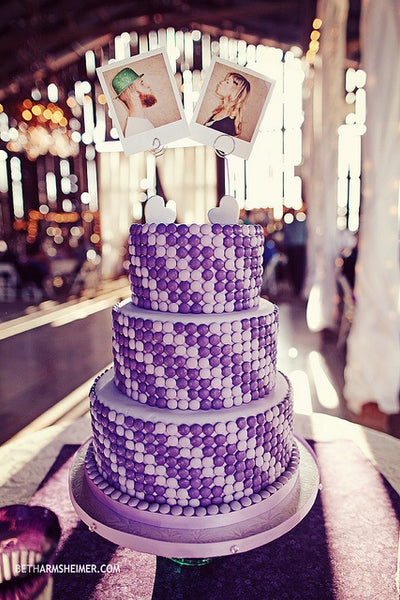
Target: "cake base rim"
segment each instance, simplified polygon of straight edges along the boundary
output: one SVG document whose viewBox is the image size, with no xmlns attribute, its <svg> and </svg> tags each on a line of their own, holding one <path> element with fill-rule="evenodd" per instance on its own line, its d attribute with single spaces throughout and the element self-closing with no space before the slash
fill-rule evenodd
<svg viewBox="0 0 400 600">
<path fill-rule="evenodd" d="M 93 497 L 86 483 L 84 460 L 87 448 L 87 442 L 75 454 L 69 475 L 69 493 L 72 504 L 78 515 L 91 531 L 116 544 L 142 552 L 169 558 L 202 558 L 219 557 L 248 551 L 274 541 L 290 531 L 304 519 L 313 507 L 320 488 L 320 473 L 317 459 L 314 452 L 306 440 L 296 435 L 300 450 L 300 475 L 294 492 L 274 511 L 269 511 L 259 517 L 240 523 L 236 528 L 228 527 L 200 530 L 179 530 L 179 537 L 172 537 L 170 529 L 156 528 L 121 518 L 114 512 L 105 510 Z"/>
</svg>

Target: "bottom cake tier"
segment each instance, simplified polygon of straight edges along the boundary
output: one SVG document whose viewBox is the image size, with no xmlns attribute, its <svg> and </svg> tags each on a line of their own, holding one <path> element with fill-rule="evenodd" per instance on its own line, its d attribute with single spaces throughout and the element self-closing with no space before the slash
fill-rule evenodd
<svg viewBox="0 0 400 600">
<path fill-rule="evenodd" d="M 268 396 L 243 406 L 226 409 L 195 412 L 154 408 L 134 402 L 119 392 L 113 382 L 113 370 L 111 369 L 97 379 L 91 390 L 91 411 L 93 435 L 93 445 L 86 457 L 86 470 L 88 478 L 105 500 L 110 499 L 147 515 L 179 517 L 207 517 L 238 512 L 256 505 L 288 484 L 297 473 L 299 455 L 293 436 L 293 407 L 291 386 L 286 378 L 279 372 L 275 388 Z"/>
</svg>

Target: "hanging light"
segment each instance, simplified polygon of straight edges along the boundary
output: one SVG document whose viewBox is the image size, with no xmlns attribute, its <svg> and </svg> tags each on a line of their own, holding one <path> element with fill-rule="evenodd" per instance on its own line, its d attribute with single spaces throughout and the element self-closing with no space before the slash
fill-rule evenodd
<svg viewBox="0 0 400 600">
<path fill-rule="evenodd" d="M 319 41 L 321 33 L 319 31 L 322 25 L 322 20 L 316 17 L 313 22 L 313 29 L 310 35 L 310 40 L 308 49 L 306 54 L 306 58 L 309 63 L 312 64 L 314 63 L 315 57 L 319 50 L 320 45 Z"/>
</svg>

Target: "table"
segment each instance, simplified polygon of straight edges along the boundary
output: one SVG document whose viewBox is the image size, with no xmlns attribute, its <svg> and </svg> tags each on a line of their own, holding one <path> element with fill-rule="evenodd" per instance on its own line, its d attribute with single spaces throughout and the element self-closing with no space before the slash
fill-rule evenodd
<svg viewBox="0 0 400 600">
<path fill-rule="evenodd" d="M 91 436 L 90 420 L 88 415 L 71 423 L 66 423 L 52 426 L 28 435 L 0 447 L 0 505 L 5 505 L 29 502 L 32 496 L 52 465 L 62 447 L 66 444 L 81 444 Z"/>
<path fill-rule="evenodd" d="M 270 549 L 269 545 L 244 554 L 220 559 L 206 567 L 186 567 L 190 572 L 176 569 L 182 569 L 170 561 L 141 553 L 129 557 L 128 550 L 118 550 L 117 559 L 129 573 L 130 564 L 143 561 L 135 573 L 147 570 L 146 580 L 141 585 L 141 600 L 162 599 L 166 586 L 177 585 L 182 586 L 174 592 L 177 598 L 182 597 L 182 587 L 194 585 L 190 579 L 196 572 L 196 586 L 205 588 L 209 579 L 215 581 L 230 581 L 234 589 L 241 587 L 244 595 L 240 599 L 248 597 L 271 598 L 275 596 L 264 595 L 263 581 L 259 579 L 259 572 L 274 559 L 274 552 L 279 546 Z M 54 426 L 0 447 L 0 505 L 28 502 L 65 444 L 82 444 L 91 436 L 89 417 L 85 416 L 73 423 Z M 400 439 L 324 414 L 295 415 L 295 430 L 298 435 L 316 442 L 334 442 L 338 440 L 348 440 L 355 444 L 390 484 L 395 491 L 400 495 Z M 119 583 L 120 579 L 111 579 L 108 575 L 96 586 L 96 600 L 109 597 L 110 589 Z M 365 587 L 360 595 L 343 595 L 340 600 L 376 598 L 367 592 L 374 587 L 370 585 L 365 595 Z M 322 581 L 331 558 L 327 555 L 316 580 Z M 321 591 L 313 588 L 307 591 L 307 598 L 321 598 Z M 286 586 L 291 585 L 293 562 L 286 576 Z M 393 576 L 392 581 L 392 591 L 379 597 L 394 600 L 398 597 L 393 595 Z M 341 559 L 346 563 L 347 541 L 343 546 L 343 539 Z M 255 570 L 253 580 L 247 576 L 249 568 Z M 317 533 L 323 535 L 324 519 L 319 519 L 322 528 Z M 218 600 L 224 600 L 225 596 L 219 588 Z M 319 567 L 319 559 L 309 567 L 314 569 Z M 352 565 L 344 565 L 349 573 L 352 569 Z M 321 516 L 321 502 L 316 510 Z M 392 542 L 391 557 L 396 552 Z M 277 585 L 277 581 L 270 581 L 268 585 Z M 305 548 L 304 538 L 299 548 Z M 190 569 L 204 569 L 200 573 Z M 56 598 L 64 598 L 61 592 Z M 69 501 L 64 498 L 65 507 Z M 365 562 L 362 555 L 361 566 Z M 71 586 L 71 576 L 67 582 Z M 299 570 L 296 577 L 302 576 Z M 87 536 L 96 536 L 88 532 Z M 377 574 L 368 574 L 373 578 Z M 293 556 L 298 556 L 298 549 Z M 337 596 L 327 595 L 332 599 Z M 214 600 L 212 594 L 209 599 Z"/>
</svg>

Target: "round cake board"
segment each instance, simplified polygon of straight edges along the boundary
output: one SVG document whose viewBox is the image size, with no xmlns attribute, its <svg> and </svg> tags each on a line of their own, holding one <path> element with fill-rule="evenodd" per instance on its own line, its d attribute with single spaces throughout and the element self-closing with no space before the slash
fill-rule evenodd
<svg viewBox="0 0 400 600">
<path fill-rule="evenodd" d="M 115 544 L 138 551 L 169 558 L 185 558 L 189 559 L 218 557 L 247 551 L 271 542 L 288 532 L 298 524 L 310 511 L 315 501 L 320 485 L 320 475 L 315 455 L 305 440 L 296 437 L 300 453 L 299 471 L 296 485 L 277 505 L 270 501 L 273 496 L 262 501 L 265 510 L 255 517 L 233 524 L 205 529 L 176 529 L 156 526 L 130 519 L 98 501 L 90 488 L 85 473 L 85 457 L 91 440 L 87 441 L 76 453 L 70 470 L 69 487 L 71 501 L 78 516 L 93 531 Z"/>
</svg>

